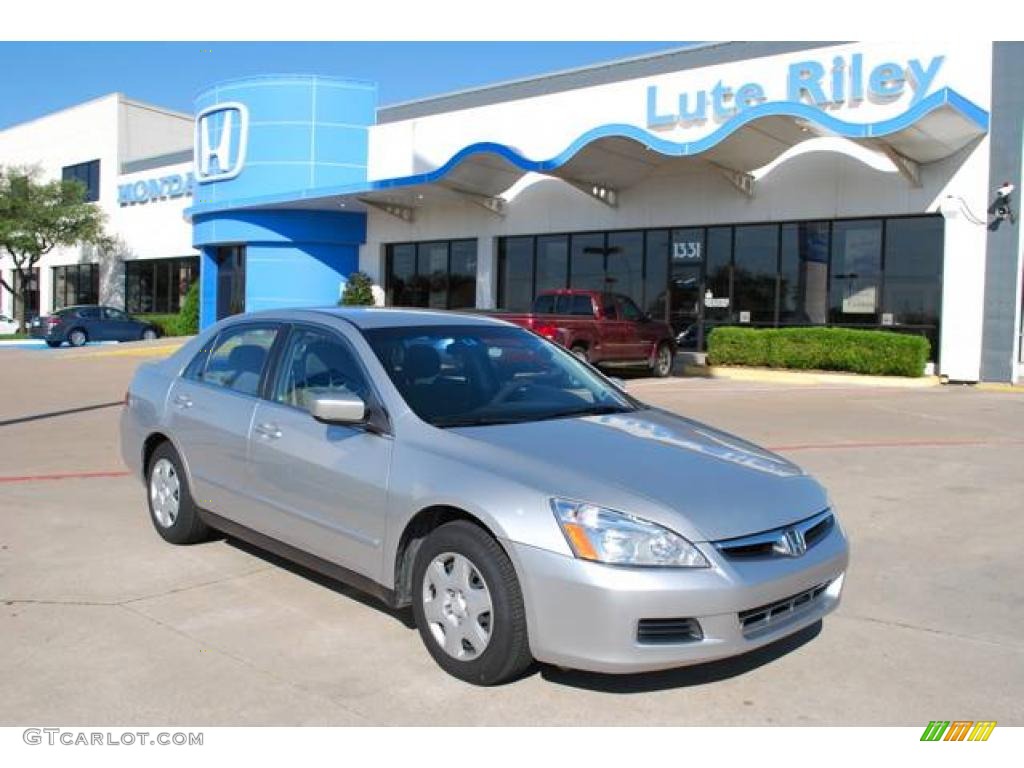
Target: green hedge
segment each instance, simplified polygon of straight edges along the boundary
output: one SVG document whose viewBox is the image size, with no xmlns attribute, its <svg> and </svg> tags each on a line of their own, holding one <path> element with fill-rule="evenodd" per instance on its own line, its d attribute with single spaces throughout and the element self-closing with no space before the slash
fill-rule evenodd
<svg viewBox="0 0 1024 768">
<path fill-rule="evenodd" d="M 929 357 L 930 345 L 926 337 L 893 332 L 820 327 L 806 328 L 757 329 L 741 327 L 717 327 L 708 336 L 708 363 L 712 365 L 739 365 L 781 368 L 843 371 L 864 374 L 921 377 Z"/>
<path fill-rule="evenodd" d="M 145 313 L 145 314 L 132 315 L 137 319 L 154 324 L 159 328 L 161 336 L 176 336 L 180 335 L 178 331 L 178 314 Z"/>
</svg>

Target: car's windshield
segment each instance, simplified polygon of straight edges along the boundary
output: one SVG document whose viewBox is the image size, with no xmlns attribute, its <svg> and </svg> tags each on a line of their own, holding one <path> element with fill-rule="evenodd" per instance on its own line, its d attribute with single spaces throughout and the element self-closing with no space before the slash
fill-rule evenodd
<svg viewBox="0 0 1024 768">
<path fill-rule="evenodd" d="M 438 427 L 487 425 L 630 411 L 643 407 L 563 349 L 523 329 L 485 325 L 456 325 L 371 329 L 363 332 L 401 395 L 420 418 Z"/>
</svg>

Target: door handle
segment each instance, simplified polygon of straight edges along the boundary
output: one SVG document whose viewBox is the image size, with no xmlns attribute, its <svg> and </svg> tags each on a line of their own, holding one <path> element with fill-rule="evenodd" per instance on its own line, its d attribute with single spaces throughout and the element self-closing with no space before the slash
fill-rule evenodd
<svg viewBox="0 0 1024 768">
<path fill-rule="evenodd" d="M 256 425 L 254 431 L 262 437 L 269 439 L 276 439 L 281 437 L 282 433 L 276 424 L 268 422 L 264 422 Z"/>
<path fill-rule="evenodd" d="M 183 394 L 180 394 L 174 397 L 174 405 L 180 408 L 191 408 L 194 402 L 188 396 Z"/>
</svg>

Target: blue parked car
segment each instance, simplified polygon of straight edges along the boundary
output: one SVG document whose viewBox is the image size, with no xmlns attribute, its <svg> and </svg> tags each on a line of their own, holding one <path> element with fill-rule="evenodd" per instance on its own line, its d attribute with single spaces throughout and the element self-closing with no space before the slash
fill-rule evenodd
<svg viewBox="0 0 1024 768">
<path fill-rule="evenodd" d="M 127 341 L 156 339 L 159 335 L 159 328 L 151 323 L 133 318 L 118 308 L 95 305 L 80 305 L 61 309 L 46 317 L 33 319 L 29 329 L 32 338 L 44 339 L 49 347 L 58 347 L 66 341 L 73 347 L 79 347 L 91 341 Z"/>
</svg>

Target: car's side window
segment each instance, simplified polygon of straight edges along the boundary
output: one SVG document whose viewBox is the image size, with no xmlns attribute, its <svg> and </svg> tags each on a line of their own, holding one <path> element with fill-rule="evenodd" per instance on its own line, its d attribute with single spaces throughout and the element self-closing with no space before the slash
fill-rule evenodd
<svg viewBox="0 0 1024 768">
<path fill-rule="evenodd" d="M 100 312 L 98 308 L 94 307 L 86 307 L 77 311 L 77 317 L 85 319 L 98 319 L 100 316 Z"/>
<path fill-rule="evenodd" d="M 124 320 L 128 319 L 125 313 L 115 308 L 105 307 L 103 310 L 103 315 L 105 319 L 112 320 Z"/>
<path fill-rule="evenodd" d="M 280 364 L 279 373 L 272 397 L 277 402 L 301 408 L 308 408 L 312 397 L 323 394 L 351 394 L 367 400 L 369 395 L 369 387 L 363 372 L 350 348 L 338 337 L 328 332 L 299 327 L 294 330 Z"/>
<path fill-rule="evenodd" d="M 258 396 L 259 384 L 273 344 L 278 332 L 278 327 L 256 326 L 241 326 L 225 330 L 219 335 L 210 352 L 205 367 L 197 377 L 200 381 L 251 396 Z"/>
<path fill-rule="evenodd" d="M 635 322 L 640 320 L 642 315 L 639 309 L 633 301 L 627 297 L 620 297 L 620 306 L 622 315 L 626 320 Z"/>
</svg>

